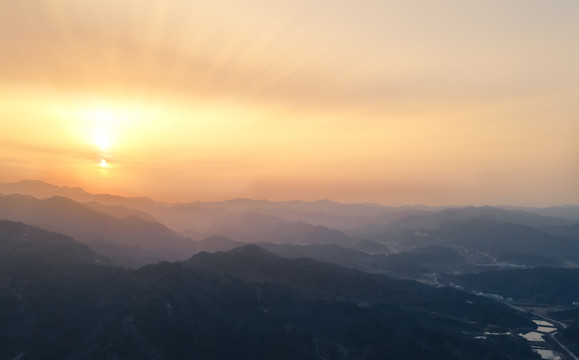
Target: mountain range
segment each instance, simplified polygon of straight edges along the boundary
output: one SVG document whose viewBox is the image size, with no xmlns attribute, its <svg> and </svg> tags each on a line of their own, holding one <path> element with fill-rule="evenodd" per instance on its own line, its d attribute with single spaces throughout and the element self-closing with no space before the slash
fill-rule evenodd
<svg viewBox="0 0 579 360">
<path fill-rule="evenodd" d="M 118 207 L 110 208 L 92 203 L 84 204 L 57 195 L 47 199 L 37 199 L 27 195 L 7 195 L 0 197 L 0 219 L 19 221 L 68 235 L 100 252 L 113 260 L 129 265 L 136 265 L 163 260 L 174 260 L 186 258 L 194 253 L 195 245 L 192 240 L 177 234 L 162 224 L 155 221 L 147 220 L 137 216 L 127 209 L 121 209 L 128 217 L 119 217 L 120 212 Z"/>
<path fill-rule="evenodd" d="M 519 307 L 543 306 L 567 326 L 556 336 L 574 349 L 578 347 L 574 284 L 579 261 L 578 221 L 573 205 L 548 209 L 493 207 L 387 207 L 375 204 L 342 204 L 324 200 L 314 202 L 237 199 L 217 202 L 167 203 L 144 198 L 91 194 L 79 188 L 61 187 L 34 181 L 0 184 L 0 227 L 0 359 L 173 359 L 192 358 L 215 359 L 237 358 L 364 359 L 532 359 L 538 356 L 518 334 L 534 330 L 534 313 L 519 311 L 486 297 L 496 294 L 514 299 Z"/>
<path fill-rule="evenodd" d="M 33 242 L 28 245 L 36 249 L 29 259 L 19 261 L 17 265 L 2 261 L 0 271 L 0 359 L 175 359 L 192 358 L 215 359 L 247 358 L 258 359 L 384 359 L 531 359 L 536 357 L 524 340 L 516 336 L 491 338 L 483 342 L 476 338 L 487 329 L 531 329 L 533 323 L 517 312 L 490 300 L 449 289 L 438 289 L 412 282 L 371 274 L 305 259 L 284 259 L 254 245 L 214 254 L 201 253 L 184 262 L 162 263 L 132 270 L 94 263 L 94 259 L 76 251 L 81 245 L 66 237 L 65 245 L 60 244 L 57 253 L 51 249 L 51 239 L 40 249 Z M 60 236 L 27 226 L 25 230 L 35 234 L 37 242 Z M 3 232 L 21 233 L 23 224 L 3 222 Z M 34 262 L 40 253 L 45 263 Z"/>
</svg>

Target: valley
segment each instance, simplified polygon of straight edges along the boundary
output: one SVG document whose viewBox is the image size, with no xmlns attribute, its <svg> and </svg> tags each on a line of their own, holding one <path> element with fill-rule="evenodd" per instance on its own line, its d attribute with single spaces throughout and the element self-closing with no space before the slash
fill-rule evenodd
<svg viewBox="0 0 579 360">
<path fill-rule="evenodd" d="M 571 237 L 561 236 L 561 225 L 568 232 L 579 219 L 546 216 L 523 211 L 496 208 L 402 209 L 333 203 L 281 203 L 244 200 L 223 203 L 169 204 L 147 200 L 98 195 L 36 183 L 0 184 L 0 192 L 19 191 L 0 196 L 0 244 L 1 359 L 35 359 L 39 353 L 29 352 L 37 334 L 49 332 L 35 348 L 53 358 L 82 359 L 101 358 L 179 358 L 183 356 L 224 359 L 235 353 L 254 358 L 377 359 L 385 357 L 411 359 L 487 359 L 575 359 L 579 342 L 576 337 L 579 270 L 579 244 Z M 336 218 L 345 219 L 340 231 L 328 227 Z M 236 339 L 218 347 L 219 338 Z M 269 347 L 256 345 L 265 341 Z"/>
</svg>

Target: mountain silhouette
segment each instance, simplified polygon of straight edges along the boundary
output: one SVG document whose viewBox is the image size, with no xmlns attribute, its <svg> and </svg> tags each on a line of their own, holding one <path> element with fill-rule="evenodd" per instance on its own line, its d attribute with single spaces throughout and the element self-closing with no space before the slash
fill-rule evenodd
<svg viewBox="0 0 579 360">
<path fill-rule="evenodd" d="M 346 360 L 363 359 L 509 359 L 514 360 L 534 358 L 533 352 L 523 339 L 515 337 L 492 337 L 483 342 L 474 338 L 488 329 L 532 329 L 532 323 L 519 313 L 490 300 L 449 289 L 437 289 L 409 281 L 402 281 L 303 259 L 283 259 L 253 244 L 224 253 L 198 254 L 185 262 L 161 263 L 136 269 L 123 269 L 100 265 L 66 265 L 37 270 L 32 264 L 21 264 L 3 268 L 0 278 L 0 357 L 4 359 L 162 359 L 342 359 Z"/>
<path fill-rule="evenodd" d="M 91 250 L 88 246 L 79 243 L 67 236 L 51 232 L 18 222 L 0 220 L 0 267 L 21 266 L 24 264 L 30 264 L 48 266 L 52 266 L 66 264 L 98 264 L 111 265 L 110 261 Z"/>
<path fill-rule="evenodd" d="M 93 206 L 80 203 L 64 197 L 58 196 L 40 200 L 29 196 L 17 195 L 0 196 L 0 218 L 22 222 L 68 235 L 81 242 L 90 246 L 107 257 L 127 265 L 138 265 L 163 260 L 176 260 L 188 257 L 195 252 L 194 243 L 189 239 L 178 235 L 162 224 L 151 221 L 147 221 L 135 216 L 131 216 L 121 219 L 100 211 L 96 211 Z"/>
</svg>

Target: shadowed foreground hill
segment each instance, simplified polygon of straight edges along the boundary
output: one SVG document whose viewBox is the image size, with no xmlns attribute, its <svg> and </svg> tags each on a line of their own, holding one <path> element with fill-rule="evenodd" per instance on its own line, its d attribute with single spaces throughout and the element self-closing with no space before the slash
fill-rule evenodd
<svg viewBox="0 0 579 360">
<path fill-rule="evenodd" d="M 400 280 L 387 276 L 367 273 L 305 258 L 291 259 L 282 258 L 255 245 L 248 245 L 231 251 L 211 254 L 201 253 L 194 256 L 185 263 L 186 266 L 234 277 L 250 283 L 275 283 L 291 287 L 310 296 L 373 304 L 391 304 L 397 306 L 413 307 L 436 312 L 443 312 L 447 315 L 464 320 L 504 325 L 503 320 L 517 322 L 522 319 L 518 315 L 505 310 L 503 306 L 494 302 L 450 289 L 438 289 L 408 280 Z"/>
<path fill-rule="evenodd" d="M 34 263 L 35 256 L 21 258 L 17 266 L 3 262 L 0 267 L 0 359 L 238 359 L 536 359 L 525 340 L 515 337 L 492 337 L 484 341 L 474 338 L 490 327 L 519 329 L 530 325 L 528 320 L 497 303 L 448 289 L 435 289 L 409 281 L 401 281 L 304 259 L 283 259 L 255 246 L 244 247 L 226 253 L 200 254 L 185 262 L 153 264 L 134 271 L 95 264 L 90 258 L 85 262 L 57 261 L 49 239 L 53 234 L 46 234 L 46 245 L 38 248 L 39 257 L 55 259 L 46 263 Z M 72 248 L 79 245 L 67 238 Z"/>
</svg>

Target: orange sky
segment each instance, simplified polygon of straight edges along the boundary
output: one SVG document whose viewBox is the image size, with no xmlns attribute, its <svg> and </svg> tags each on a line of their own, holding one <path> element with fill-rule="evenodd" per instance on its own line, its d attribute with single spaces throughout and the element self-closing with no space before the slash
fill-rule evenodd
<svg viewBox="0 0 579 360">
<path fill-rule="evenodd" d="M 349 202 L 371 201 L 390 205 L 413 204 L 475 204 L 550 205 L 579 202 L 579 45 L 579 2 L 572 0 L 477 1 L 461 0 L 259 1 L 101 0 L 0 1 L 0 181 L 38 179 L 62 185 L 81 186 L 90 191 L 150 196 L 162 200 L 218 200 L 238 197 L 313 200 L 325 198 Z"/>
</svg>

